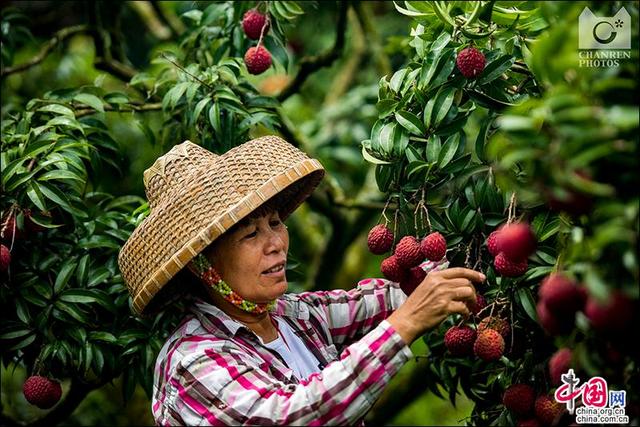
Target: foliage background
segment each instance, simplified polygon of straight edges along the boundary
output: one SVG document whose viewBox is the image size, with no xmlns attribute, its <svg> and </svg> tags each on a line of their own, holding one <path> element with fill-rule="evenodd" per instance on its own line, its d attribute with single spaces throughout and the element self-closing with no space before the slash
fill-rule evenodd
<svg viewBox="0 0 640 427">
<path fill-rule="evenodd" d="M 373 167 L 362 160 L 360 141 L 367 140 L 378 117 L 377 103 L 380 76 L 390 75 L 405 65 L 413 53 L 409 35 L 412 22 L 396 11 L 392 2 L 355 2 L 346 15 L 345 44 L 328 67 L 318 69 L 283 102 L 281 109 L 266 105 L 264 125 L 248 128 L 248 138 L 271 132 L 268 116 L 286 125 L 273 129 L 299 144 L 308 153 L 319 158 L 328 171 L 324 191 L 328 198 L 318 197 L 295 213 L 289 226 L 292 233 L 291 254 L 299 262 L 291 285 L 292 291 L 314 288 L 350 288 L 361 277 L 379 276 L 379 259 L 366 251 L 366 232 L 378 221 L 385 199 L 377 188 Z M 15 7 L 26 15 L 12 22 L 14 31 L 2 34 L 3 66 L 25 63 L 37 55 L 43 43 L 63 27 L 86 24 L 89 29 L 64 39 L 37 65 L 2 79 L 2 120 L 22 111 L 30 100 L 57 89 L 96 86 L 107 92 L 121 92 L 137 100 L 150 89 L 145 78 L 164 74 L 174 78 L 176 69 L 159 54 L 182 49 L 177 33 L 185 32 L 194 19 L 188 12 L 195 9 L 205 10 L 212 2 L 96 2 L 84 4 L 73 2 L 12 3 L 3 5 L 3 15 Z M 96 169 L 96 190 L 116 196 L 133 195 L 143 197 L 142 171 L 171 146 L 191 135 L 179 133 L 184 112 L 171 107 L 140 112 L 107 112 L 100 115 L 116 145 L 111 161 L 119 170 L 106 164 Z M 300 2 L 304 14 L 292 16 L 291 25 L 282 25 L 287 44 L 276 55 L 277 65 L 258 77 L 240 70 L 236 78 L 250 82 L 262 95 L 276 95 L 291 82 L 303 57 L 333 51 L 341 6 L 333 2 Z M 472 403 L 461 393 L 455 407 L 423 386 L 415 395 L 407 396 L 402 405 L 384 405 L 394 391 L 407 389 L 420 358 L 404 367 L 372 413 L 389 424 L 410 425 L 460 425 L 471 412 Z M 139 385 L 122 396 L 121 377 L 90 392 L 88 396 L 62 425 L 152 425 L 148 397 Z M 34 420 L 44 413 L 27 404 L 20 390 L 27 373 L 21 366 L 2 366 L 2 413 L 16 420 Z M 575 16 L 586 3 L 572 6 L 561 2 L 558 6 L 544 5 L 547 14 L 555 17 L 556 28 L 576 26 Z M 561 48 L 566 55 L 551 55 L 543 65 L 553 77 L 555 68 L 566 70 L 566 57 L 578 52 L 568 43 Z M 91 31 L 112 25 L 112 39 L 106 42 Z M 480 119 L 474 118 L 465 130 L 470 135 L 478 134 Z M 427 352 L 425 343 L 419 340 L 413 347 L 415 355 Z M 250 7 L 250 2 L 236 7 L 238 13 Z M 289 70 L 284 69 L 282 59 L 290 58 Z M 319 253 L 336 254 L 330 257 L 318 257 Z M 138 70 L 146 74 L 132 80 Z M 616 11 L 622 2 L 610 5 Z M 637 64 L 631 73 L 637 75 Z"/>
</svg>

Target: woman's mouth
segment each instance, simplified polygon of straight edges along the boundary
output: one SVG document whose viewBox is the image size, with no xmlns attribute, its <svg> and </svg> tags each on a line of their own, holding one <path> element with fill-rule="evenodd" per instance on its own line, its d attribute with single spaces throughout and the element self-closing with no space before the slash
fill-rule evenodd
<svg viewBox="0 0 640 427">
<path fill-rule="evenodd" d="M 285 263 L 281 263 L 269 269 L 264 271 L 262 274 L 269 277 L 283 277 L 285 274 Z"/>
</svg>

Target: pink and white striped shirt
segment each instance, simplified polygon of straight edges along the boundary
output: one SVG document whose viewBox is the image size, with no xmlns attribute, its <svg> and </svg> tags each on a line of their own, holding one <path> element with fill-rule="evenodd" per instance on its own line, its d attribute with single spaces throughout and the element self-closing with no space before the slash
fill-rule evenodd
<svg viewBox="0 0 640 427">
<path fill-rule="evenodd" d="M 263 345 L 255 334 L 243 325 L 235 321 L 214 305 L 201 301 L 195 302 L 191 313 L 168 339 L 158 355 L 155 368 L 152 409 L 157 425 L 351 425 L 360 422 L 389 381 L 412 356 L 411 350 L 385 319 L 404 302 L 406 296 L 397 283 L 382 279 L 364 279 L 353 289 L 284 294 L 279 300 L 272 315 L 288 323 L 321 363 L 317 372 L 299 381 L 279 355 Z M 420 265 L 426 270 L 446 267 L 447 263 L 438 264 L 427 261 Z"/>
</svg>

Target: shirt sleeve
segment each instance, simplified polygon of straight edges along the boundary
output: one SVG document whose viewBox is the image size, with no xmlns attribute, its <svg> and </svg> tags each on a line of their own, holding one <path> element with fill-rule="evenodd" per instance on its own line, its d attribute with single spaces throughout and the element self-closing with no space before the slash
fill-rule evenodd
<svg viewBox="0 0 640 427">
<path fill-rule="evenodd" d="M 268 367 L 262 366 L 250 353 L 231 341 L 222 341 L 206 346 L 182 359 L 173 370 L 167 384 L 167 396 L 164 414 L 187 425 L 353 425 L 366 414 L 388 382 L 412 356 L 411 350 L 387 321 L 383 321 L 364 338 L 345 349 L 338 360 L 333 361 L 322 370 L 296 384 L 284 384 L 269 374 Z M 156 420 L 160 425 L 171 422 L 166 418 Z"/>
<path fill-rule="evenodd" d="M 406 294 L 402 291 L 398 283 L 379 278 L 369 278 L 360 281 L 355 288 L 348 290 L 338 290 L 307 292 L 299 294 L 302 301 L 306 302 L 311 310 L 320 311 L 319 316 L 326 320 L 327 332 L 336 346 L 341 348 L 350 344 L 365 335 L 400 306 L 407 298 Z M 439 262 L 425 261 L 419 265 L 427 272 L 447 268 L 449 264 L 445 259 Z"/>
</svg>

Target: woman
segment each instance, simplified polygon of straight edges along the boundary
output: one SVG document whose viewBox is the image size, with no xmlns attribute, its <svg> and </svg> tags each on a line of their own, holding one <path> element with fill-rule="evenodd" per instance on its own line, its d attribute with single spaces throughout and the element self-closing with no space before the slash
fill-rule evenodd
<svg viewBox="0 0 640 427">
<path fill-rule="evenodd" d="M 151 411 L 159 425 L 305 425 L 354 424 L 361 420 L 391 379 L 412 356 L 410 344 L 452 314 L 469 315 L 468 305 L 475 302 L 474 282 L 484 281 L 482 273 L 462 268 L 447 269 L 445 260 L 439 263 L 426 262 L 421 265 L 430 273 L 408 298 L 396 283 L 381 279 L 362 280 L 355 289 L 287 294 L 286 267 L 289 239 L 284 220 L 315 189 L 324 174 L 321 164 L 279 138 L 270 136 L 252 140 L 218 156 L 188 141 L 173 148 L 143 174 L 151 214 L 138 226 L 119 254 L 119 264 L 132 296 L 134 309 L 139 315 L 153 312 L 185 288 L 178 278 L 189 272 L 199 279 L 204 293 L 194 298 L 184 322 L 171 334 L 157 358 Z"/>
</svg>

